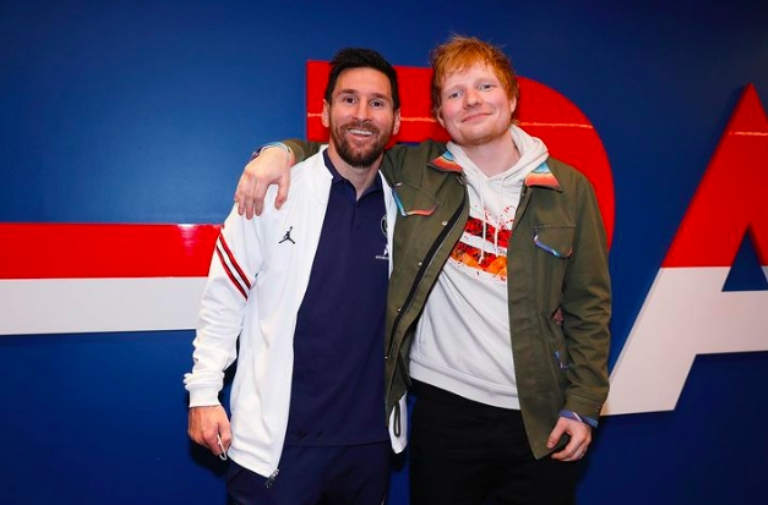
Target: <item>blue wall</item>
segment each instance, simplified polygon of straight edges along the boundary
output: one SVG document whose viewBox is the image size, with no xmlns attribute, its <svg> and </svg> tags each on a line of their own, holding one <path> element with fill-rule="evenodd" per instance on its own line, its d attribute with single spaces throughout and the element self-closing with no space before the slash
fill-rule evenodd
<svg viewBox="0 0 768 505">
<path fill-rule="evenodd" d="M 764 104 L 768 103 L 768 3 L 745 0 L 601 2 L 595 0 L 518 2 L 418 2 L 396 0 L 383 3 L 201 1 L 1 1 L 0 6 L 0 222 L 219 223 L 227 215 L 240 171 L 252 149 L 265 141 L 304 134 L 304 64 L 309 59 L 328 60 L 342 45 L 374 46 L 397 65 L 426 66 L 428 50 L 454 32 L 473 35 L 505 46 L 520 74 L 557 89 L 582 109 L 598 130 L 612 164 L 616 196 L 616 223 L 611 266 L 615 289 L 613 363 L 618 355 L 744 86 L 753 82 Z M 0 431 L 3 435 L 0 501 L 5 504 L 69 503 L 150 504 L 155 503 L 224 504 L 221 463 L 189 442 L 186 435 L 186 397 L 180 378 L 191 366 L 191 331 L 0 337 Z M 675 412 L 610 417 L 603 422 L 579 491 L 582 503 L 664 504 L 715 503 L 763 504 L 768 465 L 768 436 L 763 428 L 768 412 L 764 389 L 768 352 L 698 357 Z M 405 473 L 395 474 L 391 503 L 407 503 Z"/>
</svg>

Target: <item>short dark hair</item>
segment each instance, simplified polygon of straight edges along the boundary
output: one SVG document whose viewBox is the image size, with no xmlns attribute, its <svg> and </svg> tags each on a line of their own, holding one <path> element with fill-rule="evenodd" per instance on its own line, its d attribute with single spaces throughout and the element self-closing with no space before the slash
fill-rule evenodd
<svg viewBox="0 0 768 505">
<path fill-rule="evenodd" d="M 325 99 L 329 104 L 332 99 L 333 90 L 340 75 L 345 70 L 357 68 L 370 68 L 381 72 L 389 79 L 392 91 L 393 107 L 395 111 L 400 110 L 400 103 L 398 83 L 396 71 L 388 61 L 380 54 L 374 50 L 362 48 L 346 48 L 339 51 L 333 58 L 330 63 L 331 69 L 325 93 Z"/>
</svg>

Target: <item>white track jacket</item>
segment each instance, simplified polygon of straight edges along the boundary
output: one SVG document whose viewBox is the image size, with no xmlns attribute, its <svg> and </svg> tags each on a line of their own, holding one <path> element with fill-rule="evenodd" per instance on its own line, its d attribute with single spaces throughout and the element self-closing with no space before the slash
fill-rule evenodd
<svg viewBox="0 0 768 505">
<path fill-rule="evenodd" d="M 332 176 L 325 166 L 322 151 L 292 169 L 290 197 L 279 211 L 266 204 L 262 216 L 251 220 L 238 215 L 236 208 L 231 212 L 217 241 L 201 305 L 199 325 L 194 343 L 194 370 L 185 376 L 185 385 L 190 394 L 190 407 L 218 405 L 225 371 L 238 357 L 238 365 L 231 392 L 231 423 L 233 438 L 228 455 L 241 466 L 266 477 L 276 475 L 286 433 L 293 371 L 293 340 L 298 312 L 307 288 L 328 202 Z M 388 245 L 391 252 L 396 209 L 390 187 L 383 181 L 388 225 Z M 390 426 L 393 449 L 399 453 L 405 446 L 405 433 L 396 439 Z M 273 186 L 265 201 L 273 202 L 276 192 Z M 382 414 L 386 411 L 382 397 Z M 236 347 L 239 335 L 239 354 Z"/>
</svg>

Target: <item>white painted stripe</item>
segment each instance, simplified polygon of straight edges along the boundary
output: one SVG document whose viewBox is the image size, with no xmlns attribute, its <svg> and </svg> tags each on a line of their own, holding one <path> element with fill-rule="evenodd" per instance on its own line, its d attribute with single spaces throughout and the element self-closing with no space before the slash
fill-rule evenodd
<svg viewBox="0 0 768 505">
<path fill-rule="evenodd" d="M 768 333 L 765 323 L 768 312 L 768 291 L 722 292 L 730 267 L 712 268 L 664 268 L 659 271 L 611 375 L 611 391 L 602 414 L 609 415 L 674 410 L 696 355 L 705 354 L 768 351 Z"/>
<path fill-rule="evenodd" d="M 81 333 L 191 329 L 196 327 L 199 306 L 206 281 L 205 277 L 180 278 L 124 278 L 88 279 L 0 280 L 0 335 Z"/>
<path fill-rule="evenodd" d="M 611 375 L 611 391 L 602 415 L 611 415 L 674 410 L 696 355 L 701 354 L 759 351 L 768 351 L 768 333 L 765 329 L 765 318 L 768 313 L 768 291 L 721 292 L 730 268 L 668 268 L 660 270 Z M 197 323 L 199 304 L 206 281 L 205 277 L 187 278 L 0 280 L 0 335 L 78 333 L 193 329 Z M 763 268 L 768 279 L 768 267 Z"/>
</svg>

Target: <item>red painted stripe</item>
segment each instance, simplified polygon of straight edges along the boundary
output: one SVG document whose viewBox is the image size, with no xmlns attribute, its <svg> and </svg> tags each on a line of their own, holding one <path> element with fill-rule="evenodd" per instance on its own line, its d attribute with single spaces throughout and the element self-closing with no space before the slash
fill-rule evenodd
<svg viewBox="0 0 768 505">
<path fill-rule="evenodd" d="M 0 279 L 88 278 L 131 277 L 188 277 L 207 276 L 215 242 L 220 230 L 220 225 L 91 224 L 32 224 L 0 223 Z"/>
</svg>

